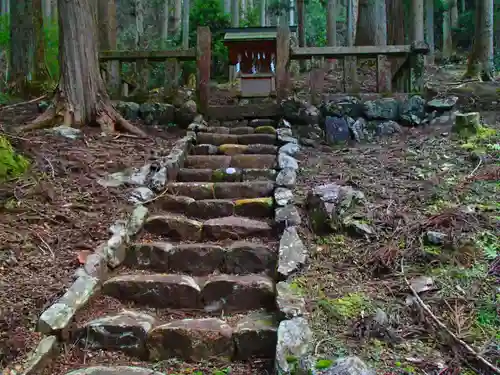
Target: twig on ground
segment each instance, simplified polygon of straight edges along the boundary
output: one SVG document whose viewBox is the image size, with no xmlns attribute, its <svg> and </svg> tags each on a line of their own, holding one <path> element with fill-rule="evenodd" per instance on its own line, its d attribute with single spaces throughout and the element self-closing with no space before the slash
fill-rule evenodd
<svg viewBox="0 0 500 375">
<path fill-rule="evenodd" d="M 39 97 L 28 101 L 17 103 L 11 105 L 0 107 L 0 111 L 7 109 L 13 108 L 19 106 L 33 103 L 43 99 L 47 97 L 47 94 L 46 94 Z"/>
<path fill-rule="evenodd" d="M 491 370 L 496 374 L 500 374 L 500 369 L 488 361 L 474 350 L 474 349 L 465 342 L 458 337 L 443 323 L 437 318 L 431 310 L 420 297 L 411 285 L 405 274 L 404 269 L 404 257 L 402 257 L 401 262 L 401 271 L 405 282 L 417 301 L 420 306 L 429 316 L 435 323 L 439 327 L 445 331 L 464 349 L 476 359 Z"/>
<path fill-rule="evenodd" d="M 468 176 L 468 178 L 474 177 L 473 176 L 477 171 L 481 165 L 482 163 L 482 159 L 483 158 L 479 157 L 479 161 L 477 165 L 474 169 Z"/>
<path fill-rule="evenodd" d="M 40 240 L 46 249 L 51 253 L 53 259 L 54 257 L 55 259 L 55 255 L 52 249 L 44 239 L 35 231 L 32 232 L 40 239 Z"/>
<path fill-rule="evenodd" d="M 143 205 L 153 202 L 167 194 L 167 193 L 169 189 L 167 187 L 165 190 L 158 195 L 152 198 L 141 203 Z"/>
</svg>

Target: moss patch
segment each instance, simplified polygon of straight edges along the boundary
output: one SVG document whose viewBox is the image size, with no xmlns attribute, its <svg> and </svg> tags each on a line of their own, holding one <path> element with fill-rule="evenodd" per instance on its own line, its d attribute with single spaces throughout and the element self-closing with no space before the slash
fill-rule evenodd
<svg viewBox="0 0 500 375">
<path fill-rule="evenodd" d="M 29 166 L 29 162 L 26 158 L 21 155 L 17 154 L 14 150 L 8 139 L 4 136 L 0 136 L 0 181 L 16 177 L 22 175 L 26 171 Z"/>
<path fill-rule="evenodd" d="M 219 147 L 219 152 L 226 155 L 230 155 L 243 154 L 248 149 L 248 145 L 230 144 L 224 144 L 220 146 Z"/>
<path fill-rule="evenodd" d="M 255 129 L 255 133 L 262 134 L 276 134 L 276 130 L 274 127 L 270 126 L 260 126 L 256 128 Z"/>
<path fill-rule="evenodd" d="M 252 198 L 236 200 L 235 205 L 236 207 L 240 207 L 246 205 L 252 205 L 259 204 L 268 207 L 272 208 L 274 203 L 273 202 L 273 198 L 269 197 L 264 197 L 262 198 Z"/>
</svg>

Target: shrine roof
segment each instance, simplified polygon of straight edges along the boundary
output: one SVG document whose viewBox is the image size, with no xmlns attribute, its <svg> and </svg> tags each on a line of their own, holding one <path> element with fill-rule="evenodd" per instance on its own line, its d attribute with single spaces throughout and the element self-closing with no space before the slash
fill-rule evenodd
<svg viewBox="0 0 500 375">
<path fill-rule="evenodd" d="M 232 28 L 224 30 L 225 31 L 224 40 L 225 42 L 238 41 L 249 41 L 254 40 L 258 41 L 271 40 L 276 40 L 277 36 L 277 27 L 250 27 L 248 28 Z M 290 27 L 292 32 L 295 31 L 296 27 Z"/>
</svg>

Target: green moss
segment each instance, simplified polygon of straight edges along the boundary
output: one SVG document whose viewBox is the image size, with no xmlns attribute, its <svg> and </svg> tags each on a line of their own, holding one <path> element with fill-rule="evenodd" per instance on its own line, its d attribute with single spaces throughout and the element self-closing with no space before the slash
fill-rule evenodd
<svg viewBox="0 0 500 375">
<path fill-rule="evenodd" d="M 18 155 L 14 150 L 8 139 L 4 136 L 0 136 L 0 181 L 20 176 L 26 171 L 29 166 L 29 162 L 26 158 L 21 155 Z"/>
<path fill-rule="evenodd" d="M 268 207 L 272 208 L 274 205 L 273 198 L 269 197 L 264 197 L 262 198 L 256 198 L 240 199 L 235 201 L 235 206 L 237 207 L 250 204 L 259 204 Z"/>
<path fill-rule="evenodd" d="M 331 360 L 327 360 L 323 359 L 324 360 L 318 360 L 315 365 L 315 368 L 319 370 L 322 370 L 330 368 L 334 363 L 335 362 Z"/>
<path fill-rule="evenodd" d="M 255 133 L 264 134 L 276 134 L 276 130 L 274 127 L 270 126 L 260 126 L 256 128 L 255 129 Z"/>
<path fill-rule="evenodd" d="M 335 299 L 326 298 L 318 301 L 318 305 L 323 309 L 326 314 L 341 320 L 345 320 L 352 319 L 359 316 L 363 310 L 371 310 L 371 304 L 369 298 L 365 295 L 361 293 L 351 293 L 341 298 Z"/>
<path fill-rule="evenodd" d="M 212 181 L 216 182 L 220 182 L 224 181 L 226 174 L 223 169 L 216 169 L 218 170 L 214 170 L 212 174 Z"/>
</svg>

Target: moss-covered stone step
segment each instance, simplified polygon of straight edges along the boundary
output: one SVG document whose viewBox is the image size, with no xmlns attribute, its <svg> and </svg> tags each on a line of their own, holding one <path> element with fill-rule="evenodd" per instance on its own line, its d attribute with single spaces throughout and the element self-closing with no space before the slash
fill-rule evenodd
<svg viewBox="0 0 500 375">
<path fill-rule="evenodd" d="M 215 218 L 204 221 L 195 220 L 179 214 L 168 213 L 161 215 L 153 215 L 146 220 L 144 227 L 145 232 L 155 235 L 167 237 L 174 240 L 178 240 L 199 241 L 203 239 L 218 240 L 231 239 L 236 240 L 251 237 L 271 237 L 273 233 L 273 228 L 268 222 L 248 218 L 240 216 L 228 216 Z"/>
<path fill-rule="evenodd" d="M 227 156 L 225 155 L 191 155 L 186 158 L 185 165 L 186 168 L 204 169 L 226 169 L 231 167 L 240 169 L 245 168 L 264 168 L 269 169 L 276 168 L 278 165 L 276 154 L 242 154 L 240 155 Z"/>
<path fill-rule="evenodd" d="M 273 358 L 277 339 L 277 321 L 274 315 L 261 311 L 257 311 L 246 314 L 230 316 L 223 319 L 208 317 L 163 321 L 151 314 L 133 310 L 125 310 L 112 314 L 106 315 L 83 324 L 78 327 L 77 335 L 79 345 L 91 350 L 98 350 L 121 351 L 153 361 L 163 360 L 176 358 L 188 361 L 201 361 L 216 356 L 222 356 L 232 360 L 246 360 L 252 358 Z M 124 367 L 116 368 L 122 372 L 109 372 L 100 370 L 91 374 L 147 374 L 141 371 L 137 372 L 137 368 L 130 372 Z"/>
<path fill-rule="evenodd" d="M 106 281 L 103 285 L 102 290 L 105 295 L 115 298 L 123 302 L 132 302 L 138 305 L 159 308 L 183 309 L 213 311 L 242 312 L 258 309 L 272 309 L 275 303 L 274 284 L 273 279 L 267 276 L 253 274 L 249 275 L 233 275 L 223 274 L 204 277 L 194 277 L 176 274 L 142 274 L 119 275 Z"/>
<path fill-rule="evenodd" d="M 198 132 L 203 133 L 207 133 L 230 134 L 237 134 L 235 135 L 251 134 L 255 133 L 255 128 L 253 127 L 246 126 L 228 127 L 218 126 L 214 126 L 212 127 L 206 127 L 200 128 L 199 127 Z"/>
<path fill-rule="evenodd" d="M 274 181 L 277 175 L 277 171 L 273 169 L 250 168 L 242 169 L 235 168 L 229 167 L 231 168 L 215 169 L 201 169 L 183 168 L 179 170 L 177 178 L 178 182 L 236 182 L 253 181 L 251 182 L 260 181 Z"/>
<path fill-rule="evenodd" d="M 228 274 L 245 275 L 255 273 L 265 273 L 271 275 L 275 273 L 277 258 L 277 249 L 257 242 L 243 241 L 237 241 L 226 245 L 206 242 L 201 243 L 178 244 L 166 242 L 157 242 L 133 243 L 127 249 L 124 263 L 128 268 L 149 270 L 154 272 L 183 273 L 195 276 L 205 276 L 216 272 Z"/>
<path fill-rule="evenodd" d="M 218 147 L 218 154 L 228 155 L 249 154 L 267 154 L 276 155 L 278 151 L 278 146 L 270 144 L 253 144 L 249 145 L 233 144 L 225 144 Z"/>
<path fill-rule="evenodd" d="M 269 144 L 273 145 L 277 144 L 277 138 L 275 134 L 264 134 L 266 133 L 258 134 L 259 133 L 251 134 L 244 134 L 240 135 L 232 134 L 204 133 L 197 133 L 197 144 L 209 144 L 213 145 L 218 146 L 225 144 L 242 144 L 246 145 L 255 144 Z"/>
<path fill-rule="evenodd" d="M 197 182 L 176 182 L 167 184 L 167 193 L 175 195 L 187 196 L 198 200 L 209 199 L 232 199 L 255 198 L 270 196 L 272 196 L 274 189 L 274 183 L 270 181 L 250 181 L 246 182 L 217 182 L 213 183 L 209 182 L 205 183 Z"/>
<path fill-rule="evenodd" d="M 164 373 L 158 372 L 151 369 L 139 367 L 131 366 L 94 366 L 92 367 L 87 367 L 81 368 L 65 374 L 68 375 L 164 375 Z"/>
</svg>

